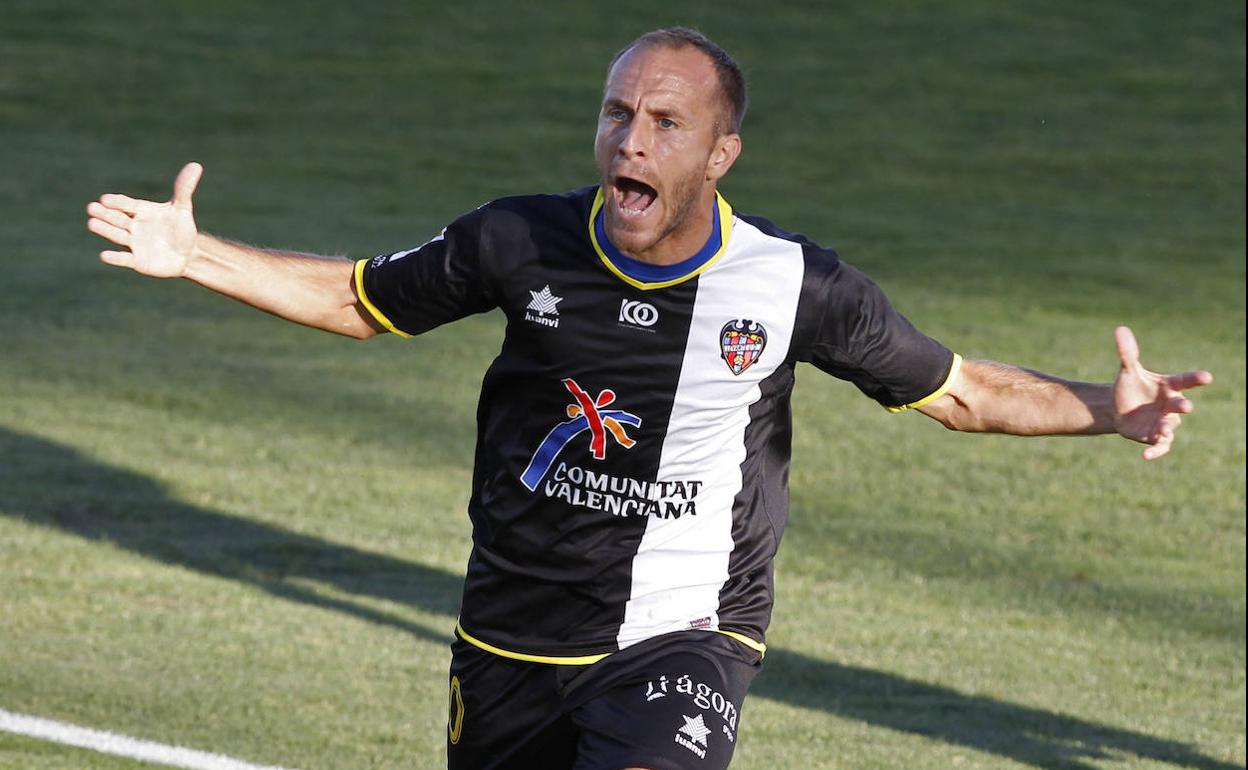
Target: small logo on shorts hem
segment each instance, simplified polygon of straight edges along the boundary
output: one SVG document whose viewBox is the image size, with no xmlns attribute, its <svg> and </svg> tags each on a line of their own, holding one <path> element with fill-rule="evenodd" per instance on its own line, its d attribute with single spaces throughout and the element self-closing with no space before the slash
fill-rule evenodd
<svg viewBox="0 0 1248 770">
<path fill-rule="evenodd" d="M 450 683 L 450 706 L 448 724 L 449 739 L 451 744 L 457 744 L 462 734 L 465 712 L 460 680 L 457 676 L 452 676 Z"/>
<path fill-rule="evenodd" d="M 712 731 L 705 726 L 703 716 L 700 712 L 696 717 L 691 718 L 682 714 L 685 724 L 679 728 L 674 737 L 674 742 L 688 749 L 700 758 L 705 758 L 708 746 L 707 737 Z"/>
</svg>

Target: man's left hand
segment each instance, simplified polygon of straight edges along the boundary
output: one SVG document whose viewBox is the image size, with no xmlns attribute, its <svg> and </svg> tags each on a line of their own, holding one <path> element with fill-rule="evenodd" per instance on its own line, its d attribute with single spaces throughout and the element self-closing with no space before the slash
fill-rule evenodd
<svg viewBox="0 0 1248 770">
<path fill-rule="evenodd" d="M 1145 461 L 1161 457 L 1169 451 L 1182 415 L 1192 411 L 1193 403 L 1183 395 L 1183 391 L 1211 383 L 1214 377 L 1207 371 L 1193 371 L 1170 375 L 1161 375 L 1145 369 L 1139 362 L 1139 347 L 1134 335 L 1128 327 L 1122 326 L 1114 330 L 1121 366 L 1114 384 L 1114 425 L 1121 436 L 1149 445 L 1142 454 Z"/>
</svg>

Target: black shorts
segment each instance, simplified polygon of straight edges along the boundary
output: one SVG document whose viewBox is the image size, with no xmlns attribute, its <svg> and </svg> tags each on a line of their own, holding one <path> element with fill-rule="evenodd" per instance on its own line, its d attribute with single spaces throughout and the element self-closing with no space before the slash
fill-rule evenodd
<svg viewBox="0 0 1248 770">
<path fill-rule="evenodd" d="M 635 767 L 657 770 L 724 770 L 731 758 L 740 726 L 742 701 L 761 664 L 761 654 L 728 636 L 710 631 L 681 631 L 647 640 L 589 665 L 568 666 L 515 660 L 490 653 L 458 638 L 452 645 L 448 739 L 448 768 L 452 770 L 614 770 Z"/>
</svg>

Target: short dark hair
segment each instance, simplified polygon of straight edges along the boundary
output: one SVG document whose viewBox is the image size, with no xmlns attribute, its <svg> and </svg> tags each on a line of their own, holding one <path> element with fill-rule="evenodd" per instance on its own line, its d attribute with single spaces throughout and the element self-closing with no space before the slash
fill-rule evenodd
<svg viewBox="0 0 1248 770">
<path fill-rule="evenodd" d="M 745 78 L 739 65 L 725 50 L 698 31 L 687 27 L 677 26 L 659 29 L 643 34 L 618 51 L 612 59 L 608 67 L 608 75 L 617 62 L 627 53 L 636 48 L 653 45 L 675 48 L 694 47 L 706 55 L 714 66 L 727 110 L 729 131 L 739 134 L 748 104 Z M 717 128 L 722 130 L 717 121 Z"/>
</svg>

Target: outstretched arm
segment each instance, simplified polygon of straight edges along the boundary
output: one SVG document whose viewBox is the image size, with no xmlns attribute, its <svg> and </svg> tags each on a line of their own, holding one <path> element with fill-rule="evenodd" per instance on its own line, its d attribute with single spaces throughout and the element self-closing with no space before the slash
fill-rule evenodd
<svg viewBox="0 0 1248 770">
<path fill-rule="evenodd" d="M 297 253 L 256 248 L 227 241 L 199 232 L 193 217 L 192 196 L 204 170 L 199 163 L 189 163 L 181 171 L 175 180 L 172 200 L 163 203 L 134 199 L 124 195 L 106 194 L 88 205 L 88 230 L 127 250 L 105 250 L 99 256 L 104 262 L 155 277 L 183 277 L 272 314 L 308 326 L 362 339 L 383 330 L 360 303 L 353 283 L 353 262 Z"/>
<path fill-rule="evenodd" d="M 1131 330 L 1120 326 L 1115 333 L 1121 370 L 1113 383 L 1103 385 L 1068 381 L 1042 373 L 988 361 L 965 361 L 944 395 L 919 410 L 953 430 L 1028 435 L 1055 435 L 1115 433 L 1148 445 L 1142 456 L 1148 461 L 1168 453 L 1183 414 L 1191 412 L 1194 404 L 1183 395 L 1183 391 L 1213 382 L 1210 372 L 1196 371 L 1166 376 L 1146 370 L 1139 362 L 1139 347 Z"/>
</svg>

